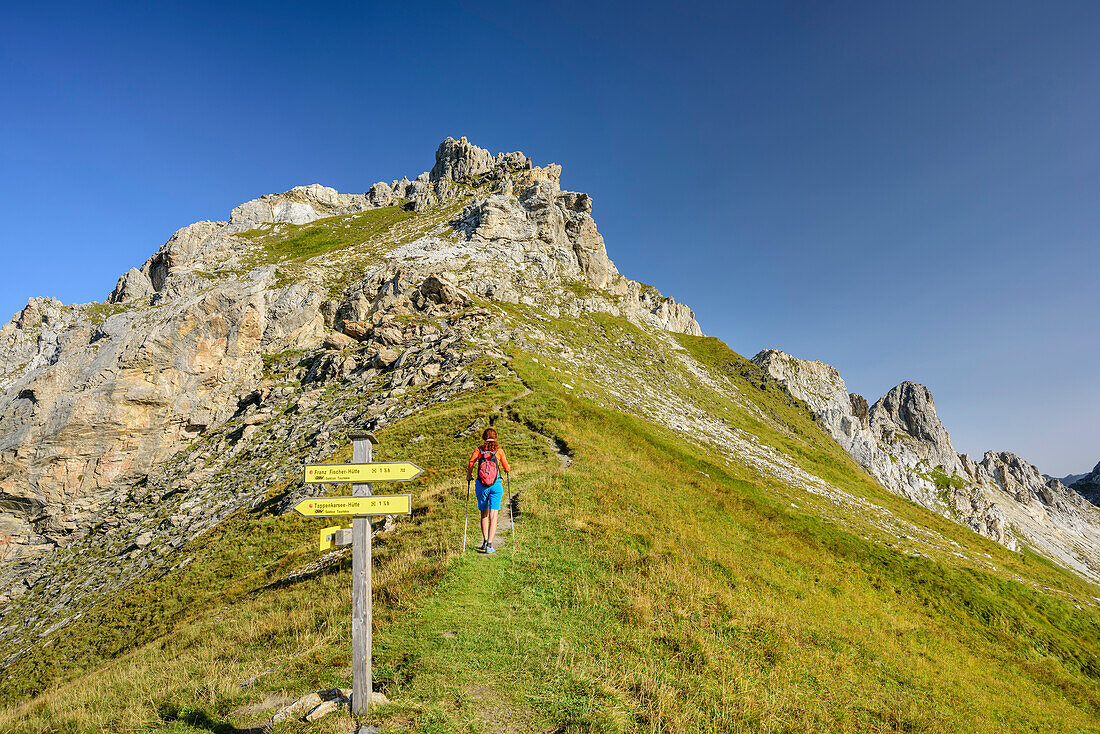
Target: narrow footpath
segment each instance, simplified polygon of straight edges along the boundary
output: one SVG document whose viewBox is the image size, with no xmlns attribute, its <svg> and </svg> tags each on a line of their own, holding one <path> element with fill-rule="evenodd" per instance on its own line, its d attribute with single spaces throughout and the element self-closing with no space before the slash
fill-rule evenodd
<svg viewBox="0 0 1100 734">
<path fill-rule="evenodd" d="M 416 688 L 431 699 L 423 703 L 443 707 L 454 725 L 456 719 L 472 730 L 504 734 L 542 730 L 545 723 L 530 700 L 530 682 L 524 683 L 537 638 L 553 638 L 554 615 L 537 599 L 526 594 L 524 580 L 530 570 L 522 524 L 521 480 L 506 484 L 494 545 L 499 551 L 490 557 L 474 551 L 481 538 L 478 512 L 471 496 L 467 553 L 451 565 L 440 593 L 403 620 L 402 629 L 391 637 L 402 651 L 399 658 L 416 661 L 410 673 L 417 678 Z M 560 473 L 572 464 L 565 441 L 524 424 L 524 428 L 543 436 L 558 459 L 558 466 L 541 475 L 525 477 L 522 485 Z M 514 420 L 506 414 L 508 406 L 533 392 L 525 383 L 525 390 L 489 410 L 488 425 Z M 547 634 L 532 636 L 532 630 L 544 629 Z"/>
</svg>

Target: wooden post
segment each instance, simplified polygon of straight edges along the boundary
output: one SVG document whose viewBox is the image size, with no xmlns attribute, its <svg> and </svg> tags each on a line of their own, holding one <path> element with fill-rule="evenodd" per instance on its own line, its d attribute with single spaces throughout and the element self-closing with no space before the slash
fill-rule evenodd
<svg viewBox="0 0 1100 734">
<path fill-rule="evenodd" d="M 351 711 L 354 715 L 367 713 L 372 693 L 372 579 L 371 518 L 367 516 L 357 516 L 353 518 L 352 535 L 353 558 L 352 581 L 352 662 L 353 690 L 351 700 Z M 373 434 L 365 431 L 354 431 L 349 434 L 353 446 L 352 464 L 370 463 L 372 459 L 372 446 L 378 442 Z M 371 483 L 357 483 L 352 486 L 354 497 L 371 496 Z"/>
</svg>

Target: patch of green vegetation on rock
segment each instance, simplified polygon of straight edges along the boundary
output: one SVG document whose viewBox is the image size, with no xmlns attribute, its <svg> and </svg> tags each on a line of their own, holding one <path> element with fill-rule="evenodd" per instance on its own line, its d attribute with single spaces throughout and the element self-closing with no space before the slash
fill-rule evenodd
<svg viewBox="0 0 1100 734">
<path fill-rule="evenodd" d="M 590 285 L 587 281 L 577 280 L 564 280 L 562 283 L 563 287 L 568 291 L 577 299 L 585 299 L 590 297 L 598 291 Z"/>
<path fill-rule="evenodd" d="M 93 325 L 98 325 L 102 323 L 112 316 L 121 313 L 130 309 L 132 305 L 123 303 L 91 303 L 84 307 L 85 314 Z"/>
<path fill-rule="evenodd" d="M 305 354 L 307 350 L 298 348 L 294 349 L 285 350 L 281 352 L 272 354 L 265 353 L 261 355 L 263 366 L 263 375 L 264 379 L 271 379 L 274 377 L 285 374 L 297 364 Z"/>
<path fill-rule="evenodd" d="M 950 475 L 946 474 L 942 467 L 936 467 L 930 474 L 931 480 L 938 490 L 959 489 L 963 489 L 967 484 L 965 480 L 955 475 Z"/>
<path fill-rule="evenodd" d="M 416 215 L 403 208 L 390 206 L 353 214 L 331 217 L 300 225 L 290 224 L 280 224 L 269 230 L 265 228 L 250 230 L 238 235 L 259 245 L 259 261 L 253 265 L 287 262 L 303 262 L 317 256 L 351 245 L 363 242 L 384 232 L 397 223 Z"/>
</svg>

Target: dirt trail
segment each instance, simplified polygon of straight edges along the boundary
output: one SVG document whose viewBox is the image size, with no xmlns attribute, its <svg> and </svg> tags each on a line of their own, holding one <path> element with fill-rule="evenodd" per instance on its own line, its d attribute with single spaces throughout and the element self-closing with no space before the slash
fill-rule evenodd
<svg viewBox="0 0 1100 734">
<path fill-rule="evenodd" d="M 558 457 L 562 469 L 568 468 L 573 462 L 568 445 L 565 440 L 557 436 L 548 435 L 529 423 L 525 423 L 527 428 L 544 437 Z M 489 422 L 491 426 L 499 416 L 507 417 L 504 413 L 504 408 L 522 398 L 533 393 L 533 389 L 515 372 L 510 372 L 510 376 L 520 382 L 525 388 L 523 392 L 495 406 L 490 412 Z"/>
<path fill-rule="evenodd" d="M 513 522 L 518 522 L 521 515 L 521 491 L 512 488 L 510 479 L 505 479 L 505 494 L 498 520 L 494 544 L 498 549 L 510 543 L 513 536 Z M 542 436 L 547 442 L 559 460 L 560 465 L 559 472 L 572 465 L 574 459 L 570 456 L 568 444 L 560 437 L 546 434 L 529 423 L 525 423 L 525 427 Z M 508 406 L 520 399 L 533 393 L 533 389 L 516 373 L 510 371 L 510 375 L 525 387 L 522 392 L 496 405 L 489 410 L 488 425 L 494 425 L 498 419 L 513 420 L 505 411 Z M 480 533 L 475 517 L 471 517 L 471 536 L 476 536 Z M 466 431 L 473 429 L 473 424 Z"/>
</svg>

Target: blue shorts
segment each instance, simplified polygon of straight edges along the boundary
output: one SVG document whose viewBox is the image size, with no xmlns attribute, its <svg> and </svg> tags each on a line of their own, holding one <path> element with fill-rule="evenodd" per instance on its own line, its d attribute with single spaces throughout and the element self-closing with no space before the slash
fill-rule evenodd
<svg viewBox="0 0 1100 734">
<path fill-rule="evenodd" d="M 475 491 L 478 504 L 479 510 L 483 512 L 489 509 L 500 511 L 503 492 L 502 478 L 498 475 L 495 483 L 487 487 L 480 482 L 480 480 L 475 480 Z"/>
</svg>

